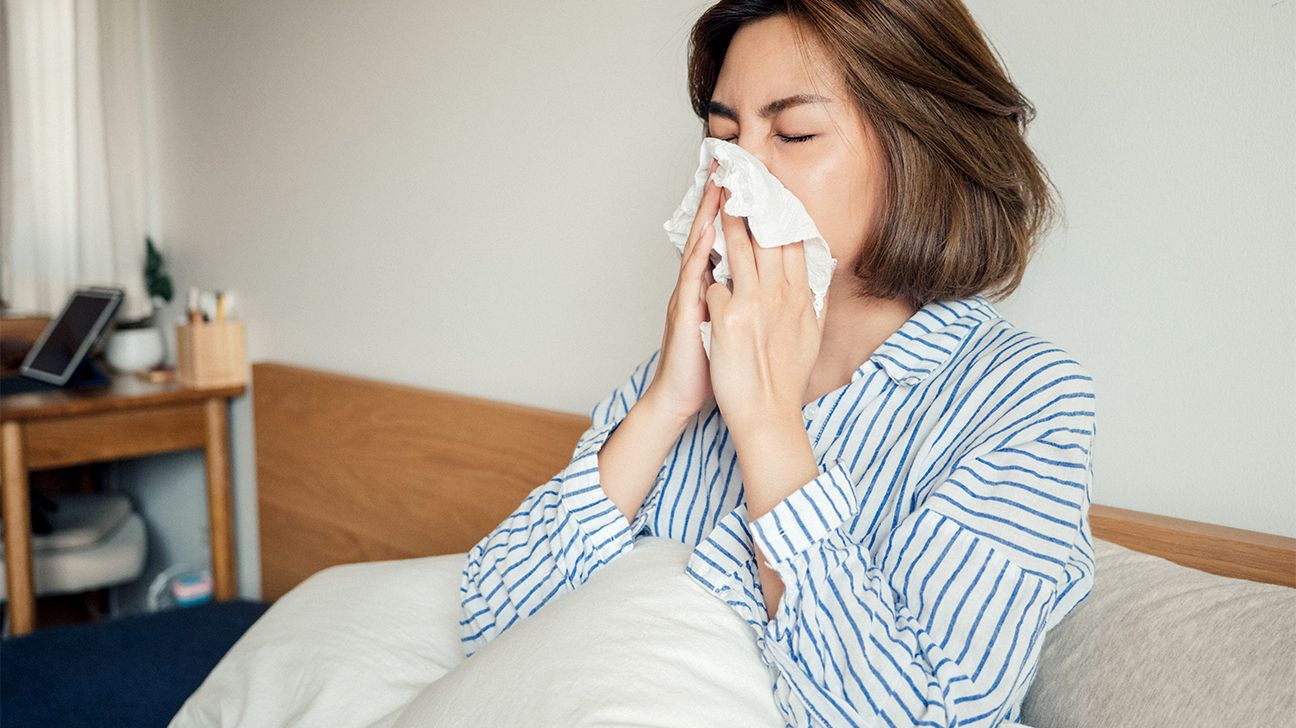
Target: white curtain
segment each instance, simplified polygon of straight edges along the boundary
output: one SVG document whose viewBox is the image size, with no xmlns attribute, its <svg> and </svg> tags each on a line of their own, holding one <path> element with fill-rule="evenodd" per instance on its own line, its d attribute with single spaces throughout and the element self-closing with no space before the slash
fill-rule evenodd
<svg viewBox="0 0 1296 728">
<path fill-rule="evenodd" d="M 140 0 L 3 0 L 2 65 L 0 69 L 0 249 L 0 293 L 12 309 L 56 314 L 72 291 L 80 285 L 116 285 L 127 291 L 118 320 L 142 318 L 152 311 L 144 279 L 147 192 L 143 95 L 143 16 Z"/>
</svg>

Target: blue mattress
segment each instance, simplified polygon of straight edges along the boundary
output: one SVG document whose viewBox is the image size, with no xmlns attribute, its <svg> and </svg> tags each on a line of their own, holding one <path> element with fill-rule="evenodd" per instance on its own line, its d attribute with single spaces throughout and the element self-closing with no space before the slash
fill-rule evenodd
<svg viewBox="0 0 1296 728">
<path fill-rule="evenodd" d="M 70 728 L 84 726 L 165 726 L 233 644 L 271 605 L 258 601 L 234 600 L 108 620 L 98 623 L 55 627 L 0 641 L 0 723 L 5 728 Z"/>
</svg>

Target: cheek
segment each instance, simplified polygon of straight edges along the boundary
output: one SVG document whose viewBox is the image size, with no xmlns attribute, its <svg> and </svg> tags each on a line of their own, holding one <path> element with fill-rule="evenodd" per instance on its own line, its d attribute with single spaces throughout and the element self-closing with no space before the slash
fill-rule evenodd
<svg viewBox="0 0 1296 728">
<path fill-rule="evenodd" d="M 845 166 L 825 165 L 802 170 L 800 174 L 781 181 L 801 202 L 828 244 L 833 256 L 844 264 L 855 257 L 864 241 L 877 214 L 872 181 L 857 168 Z"/>
<path fill-rule="evenodd" d="M 841 171 L 834 173 L 830 164 L 821 169 L 817 168 L 800 177 L 790 180 L 783 180 L 784 184 L 802 203 L 829 245 L 833 257 L 843 260 L 852 256 L 862 237 L 859 223 L 860 211 L 859 201 L 851 183 L 842 184 Z"/>
<path fill-rule="evenodd" d="M 771 171 L 802 203 L 829 245 L 833 257 L 845 262 L 853 259 L 870 234 L 870 229 L 877 217 L 877 194 L 881 180 L 874 179 L 873 165 L 866 159 L 862 159 L 846 145 L 825 139 L 821 149 L 798 151 L 803 155 L 790 158 Z"/>
<path fill-rule="evenodd" d="M 835 163 L 830 159 L 807 159 L 785 164 L 780 170 L 770 170 L 789 191 L 799 199 L 817 225 L 822 229 L 821 218 L 835 207 L 838 201 L 837 178 L 833 168 Z"/>
</svg>

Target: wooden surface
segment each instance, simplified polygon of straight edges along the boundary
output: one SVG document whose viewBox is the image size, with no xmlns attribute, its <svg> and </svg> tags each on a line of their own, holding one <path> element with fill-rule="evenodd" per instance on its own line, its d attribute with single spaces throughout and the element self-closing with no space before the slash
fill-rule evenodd
<svg viewBox="0 0 1296 728">
<path fill-rule="evenodd" d="M 533 490 L 568 464 L 573 446 L 589 420 L 569 414 L 271 363 L 253 364 L 253 387 L 263 599 L 272 601 L 321 568 L 337 564 L 465 552 L 510 512 Z"/>
<path fill-rule="evenodd" d="M 142 407 L 189 402 L 200 403 L 208 398 L 237 396 L 245 390 L 245 385 L 206 387 L 190 387 L 176 382 L 158 383 L 148 382 L 131 375 L 113 375 L 110 386 L 80 390 L 57 390 L 10 395 L 5 396 L 0 412 L 0 421 L 25 420 L 102 412 L 138 409 Z"/>
<path fill-rule="evenodd" d="M 33 343 L 38 339 L 51 319 L 48 315 L 38 314 L 12 316 L 8 315 L 0 316 L 0 336 L 7 340 L 15 340 Z"/>
<path fill-rule="evenodd" d="M 209 386 L 246 383 L 247 371 L 245 322 L 239 320 L 227 320 L 175 325 L 178 381 L 194 386 Z"/>
<path fill-rule="evenodd" d="M 1183 565 L 1211 573 L 1296 587 L 1296 539 L 1246 530 L 1095 504 L 1090 511 L 1091 529 L 1094 537 L 1123 545 L 1134 550 L 1160 555 Z"/>
<path fill-rule="evenodd" d="M 237 596 L 236 566 L 233 539 L 233 522 L 230 493 L 227 403 L 224 398 L 209 398 L 204 402 L 205 432 L 204 455 L 207 490 L 214 598 L 219 601 L 231 600 Z"/>
<path fill-rule="evenodd" d="M 590 424 L 587 417 L 270 362 L 252 365 L 263 597 L 273 601 L 318 570 L 337 564 L 466 552 L 513 511 L 530 492 L 567 466 L 577 439 Z M 1296 539 L 1095 505 L 1090 508 L 1093 536 L 1195 568 L 1223 575 L 1296 586 Z"/>
<path fill-rule="evenodd" d="M 228 430 L 226 416 L 227 398 L 241 394 L 244 386 L 194 388 L 172 383 L 150 383 L 129 375 L 114 375 L 110 386 L 96 389 L 40 392 L 5 397 L 0 406 L 0 458 L 6 571 L 11 635 L 28 634 L 34 627 L 34 592 L 31 566 L 29 472 L 86 463 L 101 462 L 199 447 L 205 450 L 215 599 L 226 600 L 236 596 L 237 589 L 229 495 Z"/>
<path fill-rule="evenodd" d="M 3 518 L 6 572 L 7 606 L 11 635 L 21 635 L 30 632 L 34 625 L 34 594 L 31 559 L 32 552 L 28 476 L 24 452 L 24 434 L 22 424 L 16 421 L 0 422 L 0 504 Z"/>
<path fill-rule="evenodd" d="M 6 315 L 0 315 L 0 375 L 10 375 L 19 373 L 21 363 L 49 323 L 50 317 L 46 315 Z"/>
<path fill-rule="evenodd" d="M 206 446 L 206 426 L 203 401 L 198 401 L 69 415 L 61 417 L 41 417 L 27 421 L 26 428 L 28 442 L 26 452 L 28 470 L 39 470 L 78 464 L 141 456 Z"/>
</svg>

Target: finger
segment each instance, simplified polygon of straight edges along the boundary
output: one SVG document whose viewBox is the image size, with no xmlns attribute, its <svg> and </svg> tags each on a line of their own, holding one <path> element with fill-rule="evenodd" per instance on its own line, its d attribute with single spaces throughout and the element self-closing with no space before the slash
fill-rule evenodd
<svg viewBox="0 0 1296 728">
<path fill-rule="evenodd" d="M 708 173 L 708 178 L 703 190 L 698 209 L 694 216 L 683 254 L 684 258 L 688 257 L 699 237 L 703 228 L 715 218 L 715 209 L 718 204 L 720 188 L 710 180 L 710 175 L 718 166 L 718 160 L 712 160 Z"/>
<path fill-rule="evenodd" d="M 710 257 L 710 253 L 714 244 L 715 234 L 714 226 L 705 226 L 689 257 L 685 259 L 681 276 L 691 280 L 701 280 L 702 273 L 706 270 Z"/>
<path fill-rule="evenodd" d="M 783 261 L 784 254 L 782 250 L 785 246 L 779 246 L 768 248 L 761 245 L 751 234 L 749 225 L 746 229 L 754 254 L 758 277 L 762 285 L 770 286 L 785 285 L 785 277 Z"/>
<path fill-rule="evenodd" d="M 804 241 L 799 241 L 782 247 L 783 257 L 783 268 L 787 282 L 793 286 L 794 290 L 809 292 L 808 277 L 805 260 L 805 252 Z"/>
<path fill-rule="evenodd" d="M 751 242 L 747 235 L 743 219 L 728 214 L 722 207 L 729 197 L 727 189 L 722 199 L 721 214 L 723 231 L 726 242 L 726 252 L 731 271 L 734 293 L 758 286 L 759 280 Z"/>
<path fill-rule="evenodd" d="M 726 286 L 718 284 L 711 284 L 705 290 L 705 301 L 709 320 L 713 323 L 713 334 L 718 323 L 721 319 L 729 301 L 733 295 Z"/>
<path fill-rule="evenodd" d="M 713 182 L 708 179 L 697 211 L 694 216 L 684 251 L 683 256 L 687 259 L 695 246 L 703 230 L 714 223 L 714 209 L 718 203 L 720 189 Z"/>
</svg>

